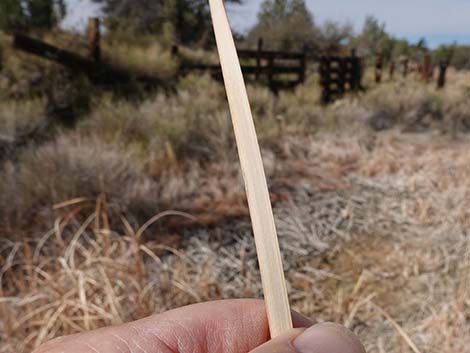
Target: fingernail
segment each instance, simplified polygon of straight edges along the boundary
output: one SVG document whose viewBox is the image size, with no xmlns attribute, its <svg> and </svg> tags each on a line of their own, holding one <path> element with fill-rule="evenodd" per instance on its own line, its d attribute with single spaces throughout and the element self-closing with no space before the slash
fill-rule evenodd
<svg viewBox="0 0 470 353">
<path fill-rule="evenodd" d="M 341 326 L 333 324 L 320 324 L 311 327 L 305 331 L 294 340 L 292 344 L 298 353 L 365 353 L 365 349 L 355 335 L 345 328 Z"/>
</svg>

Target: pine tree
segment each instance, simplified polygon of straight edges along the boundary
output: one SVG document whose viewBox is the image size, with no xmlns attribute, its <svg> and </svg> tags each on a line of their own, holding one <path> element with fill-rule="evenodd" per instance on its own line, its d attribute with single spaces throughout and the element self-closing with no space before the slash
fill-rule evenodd
<svg viewBox="0 0 470 353">
<path fill-rule="evenodd" d="M 261 9 L 258 14 L 258 18 L 259 24 L 264 25 L 273 25 L 278 21 L 282 20 L 287 16 L 288 12 L 287 0 L 265 0 L 261 5 Z"/>
<path fill-rule="evenodd" d="M 168 30 L 169 25 L 170 26 L 176 40 L 183 43 L 190 43 L 199 41 L 211 28 L 210 14 L 207 0 L 100 0 L 93 0 L 103 5 L 103 10 L 107 18 L 108 27 L 115 29 L 124 26 L 130 27 L 133 32 L 148 34 L 159 34 Z M 226 0 L 227 2 L 240 3 L 242 0 Z"/>
<path fill-rule="evenodd" d="M 59 21 L 65 14 L 65 5 L 64 0 L 0 0 L 0 30 L 8 32 L 35 29 L 50 29 L 57 25 Z"/>
<path fill-rule="evenodd" d="M 0 31 L 10 32 L 21 28 L 24 26 L 26 19 L 23 8 L 22 7 L 21 0 L 0 0 Z"/>
<path fill-rule="evenodd" d="M 257 40 L 257 37 L 264 37 L 266 46 L 284 50 L 300 50 L 305 45 L 312 48 L 318 46 L 318 29 L 315 27 L 313 17 L 306 7 L 304 0 L 266 0 L 262 3 L 258 18 L 258 23 L 248 36 L 249 43 Z"/>
</svg>

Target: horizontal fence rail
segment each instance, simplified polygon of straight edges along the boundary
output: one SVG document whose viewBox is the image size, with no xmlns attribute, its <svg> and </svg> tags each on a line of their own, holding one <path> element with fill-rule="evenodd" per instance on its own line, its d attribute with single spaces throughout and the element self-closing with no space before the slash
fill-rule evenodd
<svg viewBox="0 0 470 353">
<path fill-rule="evenodd" d="M 121 69 L 113 67 L 105 63 L 87 58 L 77 54 L 54 46 L 37 39 L 21 34 L 14 34 L 13 41 L 13 47 L 19 50 L 56 62 L 77 72 L 88 76 L 92 82 L 102 85 L 111 85 L 131 83 L 133 80 L 152 86 L 160 85 L 162 80 L 146 75 L 136 75 Z"/>
<path fill-rule="evenodd" d="M 305 50 L 302 52 L 292 52 L 263 50 L 263 40 L 259 38 L 257 50 L 247 49 L 239 49 L 237 50 L 241 63 L 241 68 L 245 78 L 255 80 L 253 81 L 267 82 L 268 87 L 274 92 L 284 89 L 292 88 L 304 82 L 306 77 L 306 55 Z M 221 79 L 221 69 L 220 64 L 200 64 L 183 62 L 180 67 L 181 73 L 187 73 L 193 71 L 208 71 L 214 78 Z M 178 46 L 174 46 L 172 50 L 173 55 L 177 56 L 179 52 Z M 246 61 L 251 61 L 251 63 L 246 63 Z"/>
</svg>

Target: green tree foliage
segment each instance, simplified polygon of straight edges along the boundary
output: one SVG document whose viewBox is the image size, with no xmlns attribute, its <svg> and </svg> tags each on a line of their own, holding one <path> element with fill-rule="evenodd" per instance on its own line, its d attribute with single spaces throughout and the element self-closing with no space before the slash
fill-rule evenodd
<svg viewBox="0 0 470 353">
<path fill-rule="evenodd" d="M 57 25 L 59 21 L 65 14 L 65 5 L 64 0 L 29 0 L 25 2 L 28 19 L 29 27 L 33 28 L 46 29 L 50 29 Z"/>
<path fill-rule="evenodd" d="M 265 0 L 261 5 L 261 9 L 258 15 L 258 20 L 260 25 L 269 25 L 276 21 L 281 21 L 287 16 L 287 12 L 288 8 L 286 0 L 275 0 L 269 1 Z"/>
<path fill-rule="evenodd" d="M 18 28 L 23 27 L 26 19 L 20 0 L 0 0 L 0 30 L 4 31 L 9 32 Z"/>
<path fill-rule="evenodd" d="M 114 30 L 126 27 L 134 33 L 147 34 L 165 33 L 172 32 L 175 40 L 184 43 L 190 43 L 204 40 L 211 31 L 211 27 L 210 14 L 207 0 L 93 0 L 103 5 L 103 10 L 107 18 L 107 24 L 109 28 Z M 226 2 L 236 3 L 240 3 L 242 0 L 226 0 Z"/>
<path fill-rule="evenodd" d="M 64 0 L 0 0 L 0 30 L 8 32 L 17 30 L 46 29 L 50 29 L 54 27 L 65 14 L 65 4 Z"/>
<path fill-rule="evenodd" d="M 364 24 L 361 36 L 371 49 L 372 50 L 377 51 L 380 42 L 387 34 L 385 30 L 385 23 L 379 23 L 378 19 L 377 19 L 372 16 L 367 16 Z"/>
<path fill-rule="evenodd" d="M 357 48 L 360 55 L 369 56 L 382 53 L 387 60 L 391 56 L 391 52 L 393 48 L 393 39 L 388 34 L 385 29 L 385 24 L 379 22 L 374 16 L 367 16 L 363 27 L 362 31 L 356 39 L 354 44 Z"/>
<path fill-rule="evenodd" d="M 415 45 L 415 48 L 418 50 L 423 51 L 427 51 L 428 49 L 428 47 L 426 39 L 423 37 L 422 39 L 421 37 Z"/>
<path fill-rule="evenodd" d="M 456 44 L 452 45 L 440 45 L 434 52 L 434 56 L 437 62 L 449 64 L 452 61 L 456 46 Z"/>
<path fill-rule="evenodd" d="M 248 41 L 252 42 L 256 41 L 258 37 L 262 37 L 267 47 L 271 46 L 277 49 L 288 50 L 300 50 L 304 45 L 316 49 L 320 40 L 320 35 L 319 30 L 315 27 L 313 17 L 306 7 L 304 0 L 266 0 L 261 4 L 261 9 L 258 15 L 258 22 L 248 35 Z"/>
<path fill-rule="evenodd" d="M 425 38 L 420 38 L 417 42 L 413 44 L 409 44 L 409 56 L 415 60 L 415 61 L 420 62 L 422 61 L 425 55 L 429 53 L 429 50 L 427 42 Z"/>
<path fill-rule="evenodd" d="M 390 34 L 384 34 L 379 40 L 377 44 L 377 52 L 381 53 L 384 59 L 387 61 L 391 60 L 394 55 L 394 50 L 396 43 L 396 39 L 389 35 Z"/>
<path fill-rule="evenodd" d="M 410 45 L 407 40 L 401 39 L 397 39 L 399 40 L 395 40 L 394 49 L 393 55 L 396 57 L 403 56 L 409 56 L 411 53 L 411 49 Z"/>
<path fill-rule="evenodd" d="M 386 32 L 385 24 L 380 22 L 372 16 L 368 16 L 365 21 L 362 31 L 358 36 L 354 38 L 351 45 L 357 47 L 360 56 L 373 56 L 380 53 L 382 54 L 385 61 L 389 61 L 403 56 L 412 57 L 417 60 L 421 60 L 423 56 L 428 50 L 425 38 L 420 39 L 416 44 L 410 44 L 406 39 L 398 39 Z"/>
<path fill-rule="evenodd" d="M 347 23 L 347 24 L 342 25 L 332 21 L 327 21 L 322 27 L 320 31 L 320 41 L 318 44 L 318 46 L 323 53 L 329 53 L 333 54 L 341 52 L 341 48 L 345 43 L 346 41 L 351 39 L 352 34 L 353 30 L 351 25 Z"/>
<path fill-rule="evenodd" d="M 455 46 L 453 52 L 452 60 L 451 61 L 451 65 L 455 66 L 458 69 L 465 69 L 470 70 L 470 47 L 469 45 L 465 46 L 461 45 L 462 46 Z"/>
</svg>

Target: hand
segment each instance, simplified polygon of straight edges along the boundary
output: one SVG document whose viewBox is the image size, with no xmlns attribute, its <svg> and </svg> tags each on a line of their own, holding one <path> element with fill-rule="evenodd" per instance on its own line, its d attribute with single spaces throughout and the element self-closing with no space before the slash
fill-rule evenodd
<svg viewBox="0 0 470 353">
<path fill-rule="evenodd" d="M 240 353 L 244 352 L 259 353 L 365 353 L 363 346 L 355 336 L 344 328 L 333 324 L 323 324 L 312 326 L 311 322 L 296 313 L 293 313 L 294 329 L 270 341 L 264 302 L 260 300 L 226 300 L 192 305 L 122 325 L 55 339 L 37 349 L 33 353 L 173 353 Z"/>
</svg>

